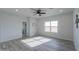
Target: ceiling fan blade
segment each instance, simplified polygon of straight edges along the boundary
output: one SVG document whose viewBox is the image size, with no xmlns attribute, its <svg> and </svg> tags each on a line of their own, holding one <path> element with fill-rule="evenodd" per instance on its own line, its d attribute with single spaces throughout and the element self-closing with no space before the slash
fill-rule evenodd
<svg viewBox="0 0 79 59">
<path fill-rule="evenodd" d="M 32 12 L 35 13 L 37 12 Z"/>
<path fill-rule="evenodd" d="M 40 13 L 43 14 L 47 14 L 45 13 Z"/>
<path fill-rule="evenodd" d="M 33 14 L 33 16 L 38 14 L 35 14 L 37 13 Z"/>
</svg>

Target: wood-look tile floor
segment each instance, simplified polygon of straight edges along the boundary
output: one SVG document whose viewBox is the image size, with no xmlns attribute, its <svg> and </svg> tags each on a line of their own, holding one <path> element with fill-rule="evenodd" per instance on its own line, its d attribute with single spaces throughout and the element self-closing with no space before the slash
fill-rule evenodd
<svg viewBox="0 0 79 59">
<path fill-rule="evenodd" d="M 19 39 L 6 42 L 2 43 L 0 43 L 0 51 L 75 51 L 74 47 L 73 42 L 66 40 L 59 39 L 51 38 L 44 37 L 40 36 L 36 37 L 23 39 Z"/>
</svg>

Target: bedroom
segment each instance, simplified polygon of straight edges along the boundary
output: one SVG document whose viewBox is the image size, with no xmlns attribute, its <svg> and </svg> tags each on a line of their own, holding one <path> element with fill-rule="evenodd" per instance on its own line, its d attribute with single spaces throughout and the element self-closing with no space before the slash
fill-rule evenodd
<svg viewBox="0 0 79 59">
<path fill-rule="evenodd" d="M 79 13 L 78 11 L 79 9 L 69 8 L 0 8 L 0 50 L 7 51 L 72 51 L 79 50 L 78 46 L 79 42 L 78 44 L 78 35 L 75 34 L 76 29 L 74 25 L 75 20 L 73 19 L 75 19 L 75 15 Z M 77 35 L 77 38 L 74 37 L 76 37 Z"/>
</svg>

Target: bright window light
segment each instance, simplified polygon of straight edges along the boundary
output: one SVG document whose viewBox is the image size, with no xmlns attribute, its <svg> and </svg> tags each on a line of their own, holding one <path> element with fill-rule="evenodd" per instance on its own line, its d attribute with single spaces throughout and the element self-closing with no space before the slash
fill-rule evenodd
<svg viewBox="0 0 79 59">
<path fill-rule="evenodd" d="M 45 32 L 50 32 L 50 21 L 46 21 L 44 24 Z"/>
<path fill-rule="evenodd" d="M 45 32 L 50 32 L 50 26 L 45 26 Z"/>
<path fill-rule="evenodd" d="M 50 26 L 50 21 L 46 21 L 45 24 L 45 26 Z"/>
<path fill-rule="evenodd" d="M 57 33 L 58 31 L 58 21 L 51 21 L 51 32 Z"/>
<path fill-rule="evenodd" d="M 51 26 L 56 26 L 57 28 L 58 24 L 58 21 L 51 21 Z"/>
<path fill-rule="evenodd" d="M 44 24 L 44 31 L 47 32 L 52 32 L 57 33 L 58 31 L 58 21 L 46 21 Z"/>
</svg>

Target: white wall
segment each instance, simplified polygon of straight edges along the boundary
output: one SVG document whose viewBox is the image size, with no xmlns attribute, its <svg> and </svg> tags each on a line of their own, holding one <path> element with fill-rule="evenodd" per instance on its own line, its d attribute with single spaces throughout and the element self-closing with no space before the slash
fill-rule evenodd
<svg viewBox="0 0 79 59">
<path fill-rule="evenodd" d="M 30 22 L 29 27 L 30 27 L 29 30 L 29 36 L 35 36 L 37 31 L 36 26 L 36 19 L 34 18 L 29 18 L 29 24 Z"/>
<path fill-rule="evenodd" d="M 73 24 L 74 28 L 74 41 L 76 50 L 79 50 L 79 27 L 77 30 L 75 23 L 76 17 L 75 17 L 77 13 L 79 16 L 79 9 L 74 9 L 74 13 L 72 14 L 74 14 L 73 18 L 74 22 Z M 79 25 L 79 24 L 78 23 L 78 25 Z"/>
<path fill-rule="evenodd" d="M 53 37 L 63 39 L 69 40 L 73 40 L 73 13 L 66 13 L 68 14 L 64 14 L 55 16 L 50 16 L 52 17 L 38 19 L 37 24 L 38 22 L 38 27 L 37 25 L 38 29 L 38 33 L 37 31 L 38 35 L 41 35 Z M 48 33 L 44 31 L 44 22 L 48 20 L 50 20 L 54 21 L 54 20 L 58 21 L 58 33 Z"/>
<path fill-rule="evenodd" d="M 26 16 L 27 20 L 28 29 L 27 32 L 27 36 L 32 37 L 30 36 L 35 36 L 36 34 L 37 29 L 36 28 L 36 19 L 35 18 L 27 17 Z"/>
<path fill-rule="evenodd" d="M 72 32 L 73 28 L 72 30 L 72 21 L 73 23 L 72 19 L 73 17 L 72 13 L 60 15 L 59 16 L 55 16 L 51 17 L 53 16 L 45 18 L 36 20 L 35 18 L 29 18 L 28 20 L 28 18 L 15 15 L 13 15 L 9 13 L 0 12 L 0 42 L 14 39 L 21 38 L 22 36 L 22 22 L 25 21 L 28 23 L 28 28 L 26 29 L 28 29 L 27 33 L 28 31 L 28 36 L 34 36 L 38 34 L 47 36 L 54 37 L 62 39 L 72 40 L 73 39 L 72 36 L 73 33 Z M 44 30 L 43 24 L 44 26 L 43 22 L 46 20 L 51 20 L 49 19 L 53 20 L 57 20 L 58 22 L 58 33 L 57 34 L 55 33 L 46 33 L 42 30 Z"/>
<path fill-rule="evenodd" d="M 0 38 L 0 42 L 6 41 L 14 39 L 21 38 L 22 36 L 22 22 L 27 20 L 25 19 L 27 18 L 21 18 L 20 16 L 14 15 L 8 13 L 0 12 L 0 34 L 1 32 L 0 36 L 1 40 Z"/>
<path fill-rule="evenodd" d="M 25 22 L 23 21 L 27 22 L 27 34 L 28 36 L 32 36 L 36 35 L 36 23 L 35 25 L 36 21 L 35 18 L 29 18 L 29 19 L 26 17 L 24 17 L 13 14 L 1 11 L 0 12 L 0 42 L 2 42 L 15 39 L 23 37 L 22 36 L 22 22 Z"/>
</svg>

